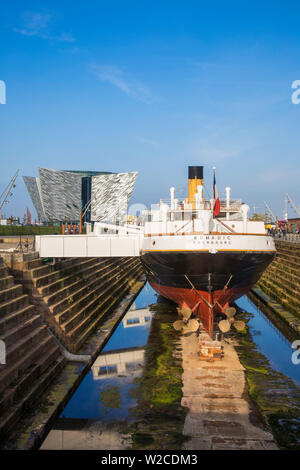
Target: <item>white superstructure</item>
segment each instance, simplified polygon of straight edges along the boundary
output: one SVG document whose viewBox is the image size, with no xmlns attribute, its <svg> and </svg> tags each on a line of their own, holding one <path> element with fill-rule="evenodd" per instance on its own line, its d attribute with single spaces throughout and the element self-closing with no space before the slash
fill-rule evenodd
<svg viewBox="0 0 300 470">
<path fill-rule="evenodd" d="M 265 226 L 263 221 L 249 221 L 249 206 L 238 200 L 230 201 L 230 188 L 226 188 L 226 200 L 220 202 L 220 215 L 215 218 L 213 210 L 214 200 L 203 200 L 203 187 L 198 185 L 194 206 L 186 200 L 180 201 L 174 198 L 174 188 L 170 188 L 170 201 L 161 200 L 159 204 L 143 212 L 138 225 L 115 225 L 103 222 L 95 222 L 92 232 L 88 223 L 86 235 L 45 235 L 36 237 L 36 248 L 40 253 L 41 257 L 100 257 L 140 256 L 141 251 L 172 250 L 203 250 L 211 252 L 235 250 L 250 251 L 275 251 L 274 240 L 266 234 Z"/>
</svg>

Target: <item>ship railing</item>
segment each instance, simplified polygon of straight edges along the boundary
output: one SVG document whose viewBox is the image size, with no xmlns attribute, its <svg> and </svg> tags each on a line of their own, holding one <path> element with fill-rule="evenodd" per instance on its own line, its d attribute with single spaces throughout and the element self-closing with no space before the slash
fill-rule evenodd
<svg viewBox="0 0 300 470">
<path fill-rule="evenodd" d="M 233 199 L 235 200 L 230 200 L 229 211 L 234 212 L 239 211 L 240 208 L 242 204 L 243 204 L 242 199 Z M 226 200 L 220 200 L 220 207 L 221 211 L 226 211 L 227 209 L 227 204 Z M 171 199 L 160 199 L 160 203 L 163 204 L 167 204 L 171 209 Z M 177 200 L 178 209 L 176 210 L 181 210 L 182 207 L 184 207 L 184 200 Z M 193 211 L 193 209 L 184 209 L 187 211 Z M 208 203 L 211 201 L 207 200 L 203 201 Z M 159 207 L 159 204 L 156 205 Z"/>
<path fill-rule="evenodd" d="M 300 243 L 300 234 L 289 234 L 281 235 L 280 237 L 280 234 L 276 234 L 275 238 L 280 241 L 284 241 L 292 243 Z"/>
</svg>

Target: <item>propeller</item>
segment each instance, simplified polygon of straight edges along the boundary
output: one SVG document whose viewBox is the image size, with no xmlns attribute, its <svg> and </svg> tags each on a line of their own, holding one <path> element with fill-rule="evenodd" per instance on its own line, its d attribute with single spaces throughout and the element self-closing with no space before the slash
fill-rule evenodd
<svg viewBox="0 0 300 470">
<path fill-rule="evenodd" d="M 225 314 L 227 317 L 228 318 L 232 318 L 234 317 L 236 313 L 236 309 L 233 307 L 229 307 L 224 309 Z"/>
<path fill-rule="evenodd" d="M 236 320 L 232 317 L 225 320 L 221 320 L 218 324 L 218 326 L 221 332 L 224 333 L 228 332 L 230 329 L 232 324 L 234 326 L 237 331 L 242 331 L 245 327 L 245 322 L 240 320 Z"/>
<path fill-rule="evenodd" d="M 245 327 L 245 322 L 240 320 L 236 321 L 233 324 L 233 325 L 236 329 L 238 331 L 242 331 Z"/>
<path fill-rule="evenodd" d="M 190 332 L 195 332 L 197 331 L 199 327 L 199 323 L 198 320 L 194 319 L 191 319 L 187 321 L 187 322 L 183 320 L 178 320 L 173 323 L 173 326 L 176 331 L 182 331 L 183 333 Z"/>
<path fill-rule="evenodd" d="M 228 332 L 229 331 L 231 327 L 231 323 L 227 320 L 221 320 L 218 324 L 218 326 L 221 332 L 224 333 Z"/>
<path fill-rule="evenodd" d="M 192 314 L 192 310 L 187 306 L 182 307 L 179 311 L 179 313 L 185 320 L 189 320 L 189 318 L 190 318 Z"/>
</svg>

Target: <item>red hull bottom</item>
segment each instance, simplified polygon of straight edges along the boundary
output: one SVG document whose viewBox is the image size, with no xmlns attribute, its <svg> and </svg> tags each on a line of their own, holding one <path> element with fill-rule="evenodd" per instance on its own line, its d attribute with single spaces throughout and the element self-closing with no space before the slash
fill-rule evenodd
<svg viewBox="0 0 300 470">
<path fill-rule="evenodd" d="M 250 290 L 250 286 L 239 288 L 224 289 L 210 292 L 193 289 L 179 288 L 160 285 L 150 281 L 150 284 L 157 293 L 175 302 L 181 307 L 188 306 L 198 318 L 199 318 L 207 332 L 212 336 L 214 328 L 214 314 L 219 313 L 232 302 L 245 294 Z"/>
</svg>

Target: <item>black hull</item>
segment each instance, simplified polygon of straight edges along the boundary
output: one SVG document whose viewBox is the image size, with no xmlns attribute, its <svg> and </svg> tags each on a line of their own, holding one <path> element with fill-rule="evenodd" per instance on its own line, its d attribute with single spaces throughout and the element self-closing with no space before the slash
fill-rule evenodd
<svg viewBox="0 0 300 470">
<path fill-rule="evenodd" d="M 206 291 L 210 292 L 222 290 L 225 286 L 229 289 L 240 289 L 254 285 L 275 256 L 275 252 L 247 252 L 239 251 L 211 253 L 195 251 L 169 252 L 154 252 L 144 252 L 141 257 L 142 263 L 149 281 L 156 284 L 177 288 L 190 289 L 194 288 L 200 291 Z"/>
</svg>

